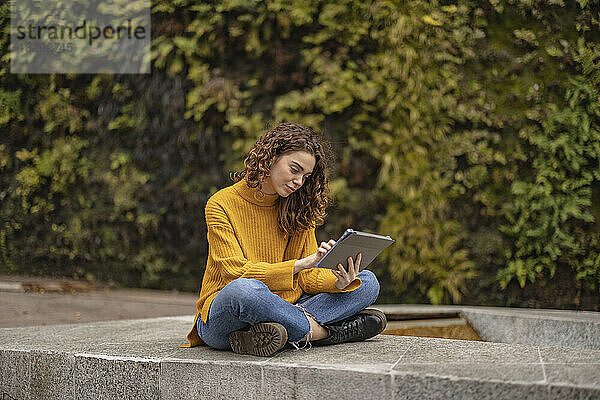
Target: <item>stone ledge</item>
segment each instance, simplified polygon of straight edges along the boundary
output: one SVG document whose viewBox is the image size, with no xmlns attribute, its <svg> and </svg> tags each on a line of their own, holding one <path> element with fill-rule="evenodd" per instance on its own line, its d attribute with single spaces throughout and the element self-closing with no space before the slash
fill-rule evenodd
<svg viewBox="0 0 600 400">
<path fill-rule="evenodd" d="M 0 384 L 3 393 L 16 399 L 60 398 L 65 399 L 105 398 L 168 399 L 207 398 L 311 398 L 327 396 L 332 398 L 437 399 L 483 399 L 514 398 L 555 399 L 600 397 L 600 351 L 531 346 L 526 345 L 380 335 L 364 342 L 312 348 L 307 351 L 287 348 L 270 358 L 239 355 L 202 346 L 191 348 L 178 348 L 193 321 L 193 316 L 186 316 L 39 327 L 13 328 L 0 329 Z"/>
<path fill-rule="evenodd" d="M 546 347 L 551 346 L 584 349 L 591 349 L 600 350 L 600 313 L 596 312 L 580 311 L 533 309 L 495 307 L 451 306 L 414 305 L 377 305 L 377 308 L 387 313 L 458 313 L 466 319 L 483 340 L 502 343 L 523 344 Z"/>
</svg>

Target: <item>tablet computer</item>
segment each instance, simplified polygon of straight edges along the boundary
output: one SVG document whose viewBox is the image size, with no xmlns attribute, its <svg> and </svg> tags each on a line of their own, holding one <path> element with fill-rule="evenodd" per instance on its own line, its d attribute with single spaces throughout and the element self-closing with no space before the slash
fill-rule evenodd
<svg viewBox="0 0 600 400">
<path fill-rule="evenodd" d="M 395 242 L 390 236 L 384 236 L 376 234 L 358 231 L 349 228 L 344 233 L 336 242 L 320 261 L 314 267 L 327 268 L 338 270 L 338 264 L 342 264 L 347 271 L 348 265 L 347 257 L 352 257 L 355 262 L 358 253 L 362 254 L 359 272 L 368 267 L 371 262 L 386 248 Z"/>
</svg>

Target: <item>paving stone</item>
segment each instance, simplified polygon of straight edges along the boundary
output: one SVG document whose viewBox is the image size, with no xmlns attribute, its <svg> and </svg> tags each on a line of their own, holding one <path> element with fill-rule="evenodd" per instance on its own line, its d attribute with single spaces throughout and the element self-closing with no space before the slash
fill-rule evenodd
<svg viewBox="0 0 600 400">
<path fill-rule="evenodd" d="M 564 384 L 576 386 L 585 386 L 600 389 L 600 363 L 592 363 L 570 364 L 561 363 L 561 364 L 550 363 L 544 365 L 547 381 L 552 384 Z"/>
<path fill-rule="evenodd" d="M 31 377 L 30 390 L 32 399 L 75 399 L 73 377 L 75 358 L 73 354 L 43 352 L 39 351 L 31 351 Z"/>
<path fill-rule="evenodd" d="M 567 399 L 572 400 L 595 400 L 600 399 L 600 389 L 580 387 L 559 386 L 551 385 L 549 389 L 550 392 L 549 396 L 550 400 L 563 400 Z"/>
<path fill-rule="evenodd" d="M 214 362 L 187 362 L 165 361 L 161 364 L 160 397 L 165 400 L 204 399 L 233 399 L 237 398 L 252 399 L 260 399 L 262 375 L 260 365 L 243 363 L 227 362 L 220 363 Z"/>
<path fill-rule="evenodd" d="M 138 359 L 124 360 L 107 356 L 101 357 L 97 356 L 76 354 L 74 371 L 75 399 L 157 399 L 160 395 L 159 385 L 160 371 L 160 363 L 150 360 Z"/>
<path fill-rule="evenodd" d="M 440 363 L 399 364 L 393 369 L 396 371 L 408 372 L 423 375 L 433 375 L 441 377 L 458 378 L 466 378 L 478 380 L 495 380 L 505 382 L 538 383 L 544 383 L 544 375 L 542 365 L 538 364 L 483 363 L 476 362 L 470 363 L 454 363 L 438 362 Z"/>
<path fill-rule="evenodd" d="M 177 353 L 179 341 L 172 340 L 160 340 L 126 341 L 115 343 L 106 342 L 96 343 L 90 342 L 86 344 L 78 346 L 78 352 L 103 356 L 107 356 L 129 358 L 138 358 L 159 360 Z"/>
<path fill-rule="evenodd" d="M 496 380 L 508 382 L 544 382 L 544 376 L 537 347 L 468 341 L 432 339 L 424 338 L 417 341 L 408 349 L 399 362 L 395 365 L 394 370 L 419 374 L 425 374 L 445 377 Z"/>
<path fill-rule="evenodd" d="M 270 398 L 275 399 L 279 398 L 314 399 L 326 397 L 332 398 L 361 400 L 368 399 L 391 399 L 391 376 L 386 373 L 382 373 L 343 369 L 332 367 L 311 367 L 299 366 L 293 368 L 264 365 L 264 385 L 262 394 L 263 398 Z M 280 382 L 285 382 L 283 390 L 278 389 Z M 279 397 L 280 393 L 288 397 Z"/>
<path fill-rule="evenodd" d="M 4 398 L 9 396 L 15 399 L 30 399 L 30 361 L 31 351 L 22 351 L 0 350 L 0 376 L 1 394 Z"/>
<path fill-rule="evenodd" d="M 424 314 L 431 313 L 457 313 L 465 318 L 482 339 L 487 341 L 548 347 L 553 346 L 569 348 L 600 350 L 600 313 L 588 311 L 556 310 L 501 307 L 445 306 L 423 305 L 376 305 L 377 308 L 387 313 L 405 314 L 416 313 Z"/>
<path fill-rule="evenodd" d="M 541 384 L 512 383 L 471 379 L 446 378 L 426 375 L 408 374 L 394 374 L 392 384 L 394 399 L 421 400 L 447 400 L 451 399 L 470 400 L 508 399 L 548 400 L 548 388 Z"/>
<path fill-rule="evenodd" d="M 541 398 L 598 398 L 600 362 L 600 351 L 442 339 L 379 335 L 367 341 L 340 345 L 312 347 L 309 351 L 288 348 L 268 358 L 237 354 L 208 347 L 180 348 L 194 316 L 187 316 L 58 326 L 0 329 L 0 382 L 5 393 L 17 399 L 39 398 L 112 399 L 140 398 L 144 399 L 233 398 L 265 399 L 330 397 L 335 398 L 432 399 Z"/>
<path fill-rule="evenodd" d="M 363 342 L 351 343 L 329 346 L 316 346 L 309 348 L 297 350 L 293 348 L 281 351 L 268 361 L 268 364 L 277 363 L 292 363 L 298 365 L 336 365 L 348 367 L 364 367 L 375 369 L 390 370 L 406 350 L 419 339 L 417 338 L 388 335 L 378 335 L 373 338 Z"/>
<path fill-rule="evenodd" d="M 229 350 L 222 350 L 214 349 L 208 346 L 198 346 L 191 348 L 177 348 L 168 356 L 167 360 L 174 359 L 185 361 L 237 361 L 242 362 L 247 361 L 265 363 L 268 359 L 268 358 L 257 356 L 236 354 Z"/>
<path fill-rule="evenodd" d="M 539 349 L 542 361 L 546 363 L 600 363 L 600 351 L 596 350 L 585 350 L 554 347 L 540 347 Z"/>
<path fill-rule="evenodd" d="M 484 340 L 498 342 L 527 344 L 541 346 L 556 346 L 583 349 L 600 349 L 600 313 L 589 313 L 596 317 L 594 321 L 590 315 L 582 318 L 573 311 L 573 318 L 569 319 L 565 317 L 564 313 L 559 315 L 550 313 L 544 315 L 537 313 L 528 314 L 523 312 L 510 314 L 506 312 L 491 312 L 484 310 L 465 309 L 462 313 L 477 332 Z"/>
<path fill-rule="evenodd" d="M 127 343 L 171 339 L 179 345 L 186 342 L 185 336 L 189 330 L 189 326 L 193 323 L 193 317 L 167 317 L 158 318 L 131 320 L 109 321 L 91 323 L 13 328 L 3 328 L 0 337 L 0 346 L 13 349 L 76 352 L 86 351 L 91 345 L 102 343 Z"/>
<path fill-rule="evenodd" d="M 302 385 L 311 384 L 308 382 L 299 382 L 298 368 L 296 366 L 282 365 L 267 365 L 262 366 L 262 383 L 260 397 L 267 399 L 299 399 L 298 387 L 301 383 Z"/>
<path fill-rule="evenodd" d="M 539 353 L 537 347 L 531 346 L 473 341 L 429 338 L 419 338 L 419 340 L 414 342 L 407 350 L 399 364 L 406 363 L 435 363 L 439 362 L 450 363 L 471 363 L 475 362 L 482 363 L 540 363 Z"/>
<path fill-rule="evenodd" d="M 542 309 L 510 307 L 476 306 L 454 305 L 405 304 L 384 304 L 373 306 L 387 313 L 406 314 L 417 313 L 421 314 L 434 313 L 450 313 L 473 312 L 496 315 L 514 315 L 526 318 L 549 318 L 557 320 L 598 322 L 600 318 L 600 313 L 591 311 L 562 310 L 550 309 Z"/>
</svg>

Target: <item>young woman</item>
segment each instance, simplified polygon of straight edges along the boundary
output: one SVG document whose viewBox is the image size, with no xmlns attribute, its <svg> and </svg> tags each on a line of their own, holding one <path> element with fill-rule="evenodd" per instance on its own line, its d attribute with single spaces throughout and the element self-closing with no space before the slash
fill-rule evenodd
<svg viewBox="0 0 600 400">
<path fill-rule="evenodd" d="M 287 342 L 299 350 L 299 343 L 323 345 L 365 340 L 378 334 L 386 328 L 386 317 L 380 310 L 364 309 L 374 303 L 378 296 L 380 287 L 376 276 L 369 270 L 359 271 L 361 255 L 348 258 L 347 266 L 338 265 L 338 271 L 314 267 L 334 244 L 334 239 L 317 245 L 315 227 L 323 223 L 328 202 L 326 141 L 311 129 L 295 123 L 283 123 L 270 130 L 258 140 L 245 159 L 245 170 L 230 175 L 236 183 L 217 192 L 208 199 L 205 211 L 209 252 L 193 327 L 187 336 L 189 343 L 181 347 L 188 347 L 204 344 L 216 349 L 229 349 L 237 353 L 268 356 L 283 348 Z"/>
</svg>

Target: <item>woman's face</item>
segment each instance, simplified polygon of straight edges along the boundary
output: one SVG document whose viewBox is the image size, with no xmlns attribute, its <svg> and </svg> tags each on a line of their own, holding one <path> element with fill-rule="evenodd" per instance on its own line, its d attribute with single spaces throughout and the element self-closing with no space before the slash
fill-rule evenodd
<svg viewBox="0 0 600 400">
<path fill-rule="evenodd" d="M 277 158 L 270 171 L 270 175 L 263 183 L 262 191 L 267 194 L 278 194 L 283 197 L 286 197 L 300 188 L 311 174 L 316 163 L 315 157 L 311 154 L 305 151 L 293 151 L 282 155 Z"/>
</svg>

